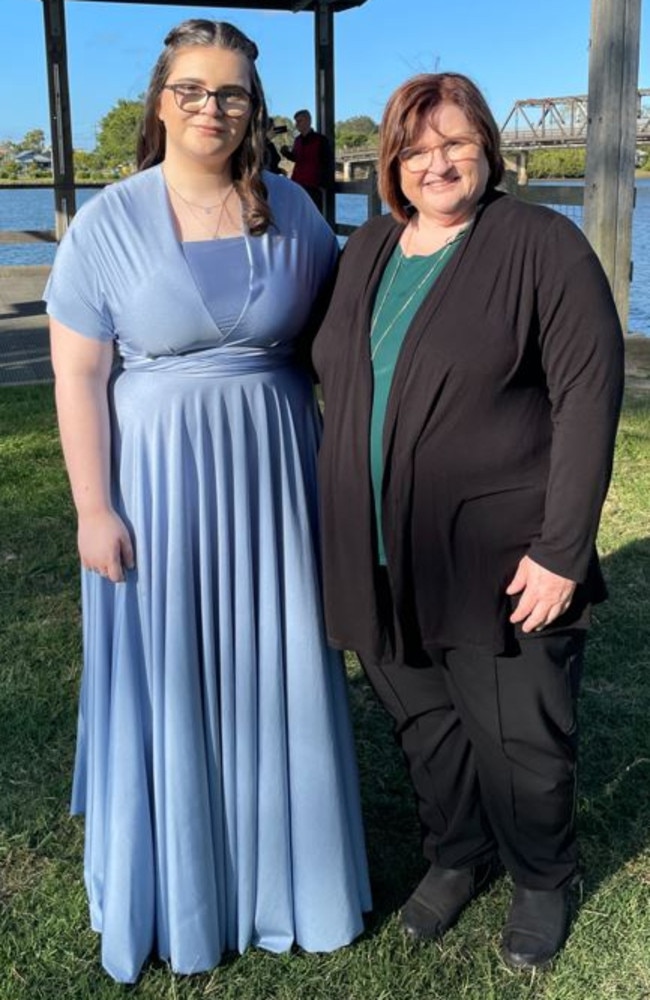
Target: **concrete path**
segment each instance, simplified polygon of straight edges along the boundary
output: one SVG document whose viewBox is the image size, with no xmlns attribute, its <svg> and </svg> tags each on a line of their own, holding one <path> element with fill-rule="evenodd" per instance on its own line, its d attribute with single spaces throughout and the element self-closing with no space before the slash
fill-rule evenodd
<svg viewBox="0 0 650 1000">
<path fill-rule="evenodd" d="M 50 361 L 47 318 L 41 297 L 50 270 L 49 266 L 0 266 L 0 385 L 11 384 L 15 385 L 48 382 L 52 381 L 53 375 Z"/>
</svg>

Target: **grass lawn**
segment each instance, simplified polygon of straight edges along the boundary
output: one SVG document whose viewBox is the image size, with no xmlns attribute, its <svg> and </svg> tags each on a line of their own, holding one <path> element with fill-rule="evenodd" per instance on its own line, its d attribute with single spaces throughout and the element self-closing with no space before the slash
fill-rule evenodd
<svg viewBox="0 0 650 1000">
<path fill-rule="evenodd" d="M 650 1000 L 650 394 L 630 388 L 619 434 L 614 479 L 604 515 L 599 544 L 612 599 L 596 611 L 581 702 L 582 746 L 579 818 L 585 886 L 569 944 L 550 971 L 539 974 L 511 973 L 497 955 L 500 931 L 510 895 L 506 877 L 468 910 L 441 945 L 410 945 L 400 933 L 395 912 L 423 871 L 413 801 L 387 718 L 377 705 L 352 657 L 348 666 L 356 726 L 375 907 L 362 938 L 336 954 L 275 956 L 255 951 L 228 960 L 213 973 L 189 978 L 176 977 L 162 964 L 148 968 L 135 987 L 118 987 L 100 970 L 98 939 L 89 929 L 82 877 L 83 825 L 66 812 L 74 746 L 80 651 L 79 602 L 74 520 L 54 422 L 51 386 L 0 388 L 0 1000 L 106 1000 L 128 996 L 164 1000 L 522 1000 Z"/>
</svg>

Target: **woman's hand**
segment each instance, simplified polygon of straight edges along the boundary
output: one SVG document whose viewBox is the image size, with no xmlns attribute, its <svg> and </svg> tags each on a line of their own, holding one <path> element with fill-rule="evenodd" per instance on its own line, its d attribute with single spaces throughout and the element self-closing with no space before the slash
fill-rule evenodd
<svg viewBox="0 0 650 1000">
<path fill-rule="evenodd" d="M 82 565 L 88 570 L 94 571 L 116 583 L 123 582 L 125 577 L 125 569 L 133 569 L 135 565 L 133 547 L 129 533 L 122 520 L 113 510 L 107 509 L 98 513 L 80 515 L 78 523 L 78 547 Z"/>
<path fill-rule="evenodd" d="M 527 633 L 541 630 L 567 611 L 570 605 L 576 586 L 575 582 L 551 572 L 524 555 L 519 563 L 515 575 L 506 590 L 507 595 L 520 595 L 517 607 L 510 617 L 510 622 L 514 624 L 522 623 L 522 632 Z"/>
</svg>

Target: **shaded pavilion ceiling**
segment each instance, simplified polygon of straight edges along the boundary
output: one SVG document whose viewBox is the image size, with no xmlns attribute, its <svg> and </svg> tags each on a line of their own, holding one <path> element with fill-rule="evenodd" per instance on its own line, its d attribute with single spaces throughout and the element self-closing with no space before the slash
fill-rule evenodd
<svg viewBox="0 0 650 1000">
<path fill-rule="evenodd" d="M 243 9 L 265 11 L 284 11 L 298 13 L 304 11 L 314 11 L 319 7 L 327 8 L 335 13 L 363 5 L 368 0 L 228 0 L 228 2 L 215 3 L 214 0 L 108 0 L 108 2 L 128 4 L 129 3 L 162 6 L 182 6 Z M 107 2 L 107 0 L 80 0 L 80 2 Z"/>
</svg>

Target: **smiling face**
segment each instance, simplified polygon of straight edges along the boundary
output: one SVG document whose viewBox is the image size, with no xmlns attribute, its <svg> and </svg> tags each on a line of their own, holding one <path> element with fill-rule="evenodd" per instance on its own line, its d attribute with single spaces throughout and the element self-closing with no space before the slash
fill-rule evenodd
<svg viewBox="0 0 650 1000">
<path fill-rule="evenodd" d="M 212 169 L 226 163 L 242 142 L 249 124 L 251 111 L 236 119 L 227 117 L 218 108 L 214 97 L 210 98 L 204 108 L 196 112 L 183 111 L 178 107 L 173 92 L 164 89 L 159 98 L 158 115 L 166 130 L 165 162 L 179 164 L 191 162 L 209 165 Z M 226 86 L 240 87 L 251 93 L 250 63 L 243 53 L 215 46 L 188 46 L 180 49 L 173 62 L 166 84 L 196 84 L 213 91 Z"/>
<path fill-rule="evenodd" d="M 471 218 L 486 187 L 489 175 L 489 166 L 479 135 L 463 111 L 454 103 L 445 100 L 437 106 L 411 144 L 411 151 L 431 151 L 428 164 L 417 170 L 408 170 L 408 164 L 400 163 L 400 185 L 404 195 L 421 215 L 441 225 L 448 226 L 464 222 Z"/>
</svg>

